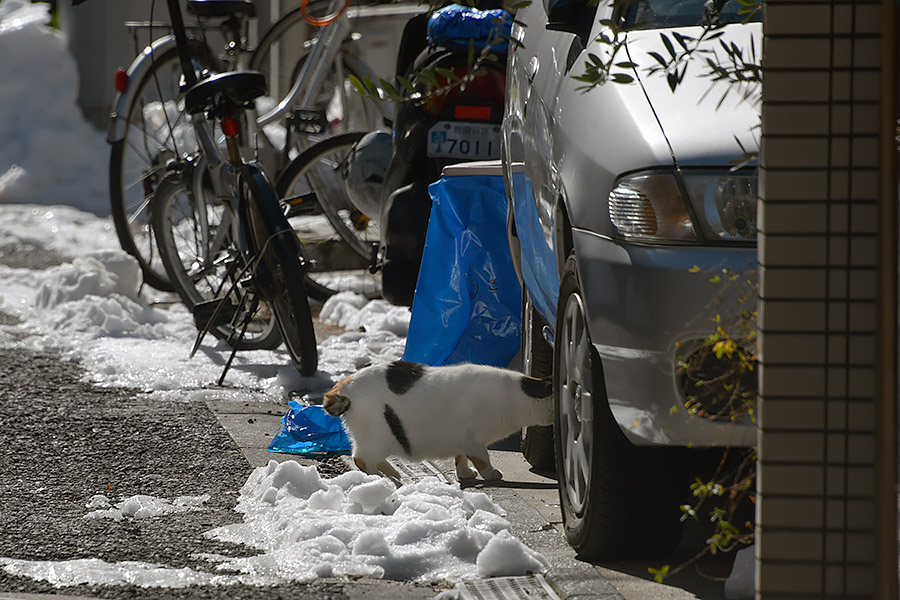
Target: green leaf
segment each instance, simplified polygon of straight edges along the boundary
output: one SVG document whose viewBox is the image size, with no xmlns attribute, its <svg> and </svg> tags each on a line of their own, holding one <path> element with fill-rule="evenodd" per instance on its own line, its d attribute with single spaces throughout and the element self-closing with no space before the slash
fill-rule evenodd
<svg viewBox="0 0 900 600">
<path fill-rule="evenodd" d="M 667 35 L 660 33 L 660 36 L 665 47 L 668 52 L 672 58 L 672 59 L 676 59 L 676 54 L 672 43 L 669 39 Z"/>
<path fill-rule="evenodd" d="M 364 78 L 363 81 L 367 92 L 374 98 L 381 98 L 380 90 L 374 82 L 368 78 Z"/>
<path fill-rule="evenodd" d="M 460 80 L 459 76 L 451 69 L 440 67 L 435 68 L 435 72 L 449 81 L 455 82 Z"/>
<path fill-rule="evenodd" d="M 397 99 L 400 95 L 391 83 L 384 79 L 379 79 L 379 83 L 384 91 L 390 96 Z"/>
<path fill-rule="evenodd" d="M 667 80 L 670 90 L 674 92 L 678 84 L 678 77 L 676 73 L 669 72 L 671 73 L 667 73 Z"/>
<path fill-rule="evenodd" d="M 673 31 L 672 35 L 683 49 L 686 51 L 688 50 L 687 43 L 689 41 L 694 41 L 693 37 L 683 35 L 676 31 Z"/>
<path fill-rule="evenodd" d="M 410 81 L 404 77 L 398 75 L 397 79 L 401 86 L 411 93 L 415 93 L 417 91 Z M 351 78 L 353 77 L 351 74 Z"/>
<path fill-rule="evenodd" d="M 628 84 L 633 82 L 634 78 L 630 75 L 623 73 L 616 73 L 611 76 L 611 80 L 615 83 L 624 84 Z"/>
<path fill-rule="evenodd" d="M 659 53 L 655 52 L 648 52 L 649 57 L 650 56 L 660 64 L 663 68 L 667 67 L 667 62 Z"/>
<path fill-rule="evenodd" d="M 653 575 L 654 579 L 657 583 L 662 583 L 664 579 L 668 574 L 670 570 L 670 565 L 664 565 L 658 569 L 652 568 L 653 567 L 648 568 L 648 572 Z"/>
<path fill-rule="evenodd" d="M 362 95 L 367 95 L 366 89 L 364 85 L 357 76 L 351 74 L 349 75 L 351 83 L 356 91 Z"/>
</svg>

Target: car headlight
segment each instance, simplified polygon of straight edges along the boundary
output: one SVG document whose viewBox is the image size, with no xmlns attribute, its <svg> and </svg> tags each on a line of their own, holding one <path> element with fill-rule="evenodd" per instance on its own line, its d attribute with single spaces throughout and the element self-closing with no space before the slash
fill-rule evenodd
<svg viewBox="0 0 900 600">
<path fill-rule="evenodd" d="M 635 241 L 678 242 L 691 242 L 699 240 L 751 242 L 756 240 L 757 177 L 754 171 L 705 170 L 701 171 L 686 170 L 679 173 L 672 171 L 640 172 L 620 179 L 609 195 L 609 210 L 610 218 L 619 236 Z"/>
<path fill-rule="evenodd" d="M 653 241 L 693 241 L 697 239 L 692 222 L 674 174 L 662 172 L 658 173 L 640 173 L 621 179 L 609 194 L 609 211 L 611 220 L 619 235 L 627 239 L 633 239 Z"/>
<path fill-rule="evenodd" d="M 752 171 L 718 172 L 688 172 L 683 173 L 683 178 L 687 192 L 693 207 L 700 221 L 704 236 L 714 240 L 755 241 L 756 237 L 757 205 L 758 191 L 756 174 Z"/>
</svg>

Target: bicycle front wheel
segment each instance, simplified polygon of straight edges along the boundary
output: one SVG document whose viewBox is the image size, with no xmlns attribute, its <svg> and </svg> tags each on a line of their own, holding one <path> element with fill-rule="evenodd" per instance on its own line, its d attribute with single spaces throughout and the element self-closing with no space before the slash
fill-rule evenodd
<svg viewBox="0 0 900 600">
<path fill-rule="evenodd" d="M 312 265 L 308 271 L 307 291 L 315 298 L 322 300 L 340 291 L 353 291 L 370 298 L 381 297 L 380 273 L 371 273 L 369 269 L 380 238 L 380 231 L 375 216 L 365 215 L 354 206 L 347 191 L 346 178 L 349 159 L 356 143 L 365 135 L 361 132 L 352 132 L 327 138 L 308 148 L 292 161 L 282 174 L 276 185 L 276 193 L 289 207 L 290 223 L 299 238 Z"/>
<path fill-rule="evenodd" d="M 198 146 L 184 108 L 180 85 L 183 74 L 176 50 L 172 49 L 155 56 L 152 66 L 140 80 L 131 82 L 128 93 L 133 95 L 134 99 L 128 112 L 118 117 L 125 120 L 124 138 L 112 144 L 109 168 L 110 206 L 114 224 L 122 249 L 137 259 L 142 270 L 145 283 L 163 291 L 174 291 L 158 252 L 151 230 L 150 201 L 157 187 L 165 176 L 167 161 L 185 154 L 196 152 Z M 205 69 L 220 71 L 218 62 L 205 46 L 193 43 L 191 49 L 195 71 L 199 73 Z"/>
<path fill-rule="evenodd" d="M 214 198 L 213 192 L 194 194 L 184 177 L 168 177 L 158 185 L 152 201 L 152 225 L 158 244 L 160 257 L 170 280 L 182 301 L 194 315 L 197 329 L 207 330 L 233 347 L 249 350 L 278 348 L 282 340 L 271 307 L 255 296 L 255 290 L 247 285 L 243 271 L 245 263 L 233 237 L 235 215 L 231 207 L 221 202 L 204 200 Z"/>
<path fill-rule="evenodd" d="M 302 376 L 315 375 L 318 361 L 317 345 L 308 298 L 304 283 L 303 249 L 283 213 L 274 189 L 261 170 L 252 164 L 243 166 L 242 203 L 248 229 L 247 243 L 255 259 L 253 282 L 263 297 L 273 308 L 292 362 Z"/>
</svg>

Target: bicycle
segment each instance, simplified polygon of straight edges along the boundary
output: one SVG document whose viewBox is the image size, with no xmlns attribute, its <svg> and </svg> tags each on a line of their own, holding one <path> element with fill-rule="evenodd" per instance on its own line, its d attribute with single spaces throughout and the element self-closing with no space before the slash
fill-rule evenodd
<svg viewBox="0 0 900 600">
<path fill-rule="evenodd" d="M 239 142 L 241 123 L 253 101 L 266 93 L 266 79 L 260 72 L 236 71 L 217 74 L 199 81 L 191 60 L 189 45 L 177 0 L 167 0 L 185 87 L 184 110 L 198 146 L 198 152 L 183 159 L 171 160 L 166 167 L 166 176 L 151 197 L 153 226 L 160 237 L 160 249 L 169 258 L 163 262 L 169 276 L 180 277 L 188 272 L 175 243 L 167 234 L 177 231 L 181 224 L 174 200 L 180 197 L 176 191 L 183 191 L 191 210 L 189 220 L 196 218 L 202 225 L 195 230 L 205 233 L 199 253 L 202 257 L 211 239 L 223 240 L 226 251 L 201 267 L 223 269 L 212 297 L 198 293 L 195 314 L 200 330 L 191 353 L 195 353 L 207 331 L 228 339 L 233 348 L 219 382 L 223 380 L 238 349 L 259 343 L 259 347 L 271 347 L 277 341 L 284 341 L 293 364 L 302 375 L 312 375 L 317 369 L 317 346 L 304 281 L 305 260 L 302 246 L 287 220 L 275 191 L 258 162 L 244 160 Z M 221 152 L 212 130 L 217 124 L 224 135 L 225 157 Z M 245 345 L 241 344 L 252 324 L 260 335 Z M 277 335 L 271 322 L 277 323 Z"/>
<path fill-rule="evenodd" d="M 325 298 L 337 291 L 352 291 L 370 298 L 381 297 L 381 276 L 372 267 L 380 237 L 380 231 L 377 221 L 361 213 L 354 205 L 347 191 L 347 179 L 349 163 L 357 144 L 364 136 L 365 132 L 349 132 L 322 139 L 306 149 L 289 164 L 276 181 L 276 193 L 288 206 L 311 207 L 304 213 L 300 208 L 288 213 L 292 226 L 302 237 L 305 250 L 313 266 L 308 270 L 307 290 L 312 298 Z M 322 264 L 328 265 L 328 269 L 320 268 Z"/>
<path fill-rule="evenodd" d="M 275 92 L 256 100 L 264 114 L 248 113 L 246 141 L 263 145 L 256 150 L 270 171 L 278 173 L 291 157 L 291 148 L 316 132 L 326 134 L 351 128 L 374 129 L 389 116 L 387 106 L 362 99 L 349 84 L 349 75 L 371 76 L 371 70 L 353 54 L 349 16 L 346 10 L 323 27 L 314 41 L 301 42 L 309 31 L 300 6 L 286 13 L 263 35 L 256 49 L 251 50 L 246 43 L 246 29 L 253 12 L 250 1 L 218 2 L 211 0 L 188 0 L 188 9 L 197 16 L 200 27 L 184 30 L 193 71 L 215 73 L 240 69 L 263 70 L 273 75 L 270 82 Z M 197 142 L 183 112 L 182 86 L 183 72 L 173 34 L 155 39 L 116 79 L 117 90 L 107 139 L 110 144 L 110 191 L 112 216 L 122 248 L 138 260 L 147 284 L 164 291 L 175 291 L 156 249 L 150 226 L 149 201 L 166 172 L 166 163 L 197 151 Z M 205 29 L 217 29 L 226 41 L 223 53 L 216 55 L 207 43 Z M 317 0 L 309 10 L 314 12 L 330 5 L 329 0 Z M 153 27 L 152 16 L 150 23 L 129 24 L 133 27 Z M 289 138 L 295 129 L 299 134 L 291 145 Z M 308 109 L 292 110 L 294 101 Z M 286 124 L 289 119 L 296 124 L 293 128 Z M 281 91 L 290 85 L 283 97 Z"/>
</svg>

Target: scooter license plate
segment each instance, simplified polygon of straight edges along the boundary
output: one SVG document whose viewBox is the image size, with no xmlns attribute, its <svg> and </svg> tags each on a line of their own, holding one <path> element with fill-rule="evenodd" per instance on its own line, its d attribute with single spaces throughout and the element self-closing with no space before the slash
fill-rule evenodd
<svg viewBox="0 0 900 600">
<path fill-rule="evenodd" d="M 500 125 L 484 123 L 457 121 L 440 121 L 429 130 L 426 150 L 428 157 L 443 157 L 473 160 L 496 159 L 500 157 Z"/>
</svg>

